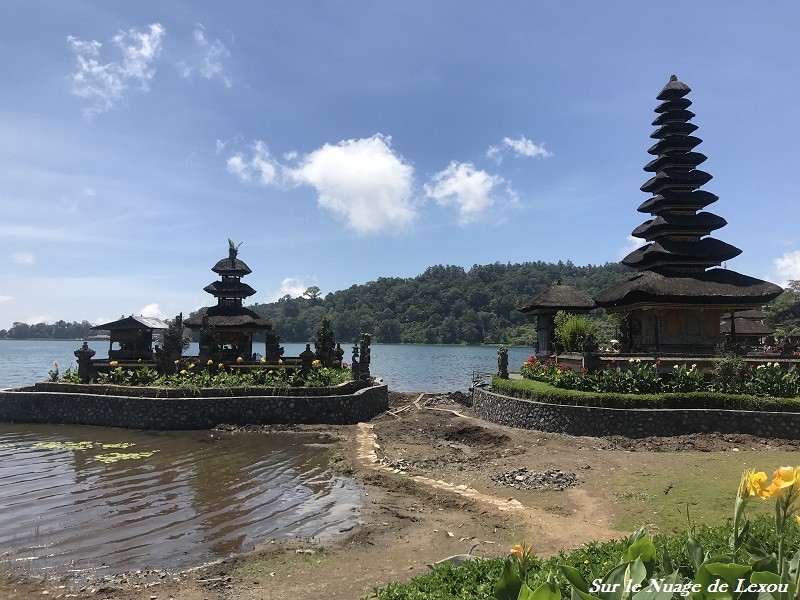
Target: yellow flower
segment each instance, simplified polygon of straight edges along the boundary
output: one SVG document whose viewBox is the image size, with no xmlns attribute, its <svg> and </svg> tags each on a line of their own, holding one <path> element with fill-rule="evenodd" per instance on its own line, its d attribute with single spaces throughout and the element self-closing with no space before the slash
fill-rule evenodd
<svg viewBox="0 0 800 600">
<path fill-rule="evenodd" d="M 180 375 L 186 375 L 188 374 L 187 370 L 184 369 L 180 371 Z"/>
<path fill-rule="evenodd" d="M 195 368 L 195 364 L 193 363 L 191 363 L 188 367 L 190 370 Z"/>
<path fill-rule="evenodd" d="M 278 362 L 279 365 L 282 365 L 283 364 L 283 360 L 281 359 L 279 359 Z"/>
<path fill-rule="evenodd" d="M 747 499 L 756 496 L 763 498 L 767 485 L 767 475 L 763 472 L 757 472 L 753 469 L 749 469 L 742 474 L 739 490 L 739 497 Z"/>
<path fill-rule="evenodd" d="M 266 364 L 266 359 L 265 357 L 261 357 L 259 362 L 262 364 Z"/>
<path fill-rule="evenodd" d="M 321 366 L 321 361 L 317 359 L 315 359 L 312 363 L 312 367 L 317 368 Z"/>
<path fill-rule="evenodd" d="M 181 360 L 177 359 L 174 362 L 174 363 L 176 366 L 179 365 L 180 361 Z"/>
<path fill-rule="evenodd" d="M 798 516 L 795 516 L 795 521 L 799 527 L 800 525 L 800 515 L 796 515 Z"/>
<path fill-rule="evenodd" d="M 209 359 L 207 362 L 208 367 L 213 365 L 213 359 Z"/>
<path fill-rule="evenodd" d="M 764 497 L 769 498 L 778 498 L 782 496 L 785 490 L 790 490 L 797 483 L 798 477 L 798 469 L 789 466 L 778 468 L 774 473 L 773 479 L 770 485 L 764 491 Z"/>
<path fill-rule="evenodd" d="M 273 375 L 273 371 L 271 370 L 269 370 L 268 373 L 268 375 Z"/>
<path fill-rule="evenodd" d="M 218 369 L 222 370 L 223 368 L 224 370 L 224 364 L 220 362 L 218 365 Z"/>
<path fill-rule="evenodd" d="M 58 367 L 59 364 L 57 360 L 54 360 L 53 362 L 53 366 Z"/>
<path fill-rule="evenodd" d="M 114 367 L 118 365 L 118 361 L 114 360 L 113 360 L 109 362 L 110 367 L 111 366 Z"/>
<path fill-rule="evenodd" d="M 237 356 L 236 362 L 240 364 L 244 362 L 244 361 L 243 357 L 239 356 L 238 358 Z"/>
<path fill-rule="evenodd" d="M 515 544 L 513 548 L 510 550 L 510 554 L 514 555 L 520 560 L 523 558 L 524 554 L 524 545 L 520 544 Z"/>
</svg>

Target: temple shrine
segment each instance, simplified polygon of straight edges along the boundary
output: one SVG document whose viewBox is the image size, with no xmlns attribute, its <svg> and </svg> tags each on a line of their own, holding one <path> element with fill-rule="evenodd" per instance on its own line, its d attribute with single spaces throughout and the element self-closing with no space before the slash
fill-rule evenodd
<svg viewBox="0 0 800 600">
<path fill-rule="evenodd" d="M 192 330 L 200 333 L 200 360 L 209 358 L 225 361 L 235 361 L 240 357 L 249 362 L 253 357 L 253 335 L 260 332 L 271 332 L 271 325 L 256 313 L 243 306 L 243 299 L 255 294 L 256 290 L 240 280 L 252 270 L 238 257 L 238 246 L 229 240 L 229 256 L 219 260 L 212 269 L 221 279 L 206 286 L 203 290 L 217 298 L 217 306 L 202 308 L 182 322 Z"/>
<path fill-rule="evenodd" d="M 759 310 L 783 291 L 779 286 L 720 267 L 726 261 L 742 253 L 738 248 L 708 236 L 726 224 L 724 218 L 702 210 L 719 199 L 715 194 L 699 189 L 713 177 L 697 167 L 708 158 L 694 149 L 703 141 L 692 134 L 698 129 L 690 121 L 695 115 L 688 109 L 692 102 L 685 97 L 692 90 L 673 75 L 656 98 L 661 102 L 655 109 L 657 116 L 653 123 L 657 128 L 650 136 L 657 141 L 648 151 L 654 158 L 643 169 L 653 175 L 640 189 L 653 195 L 638 207 L 638 212 L 649 213 L 652 217 L 634 230 L 631 235 L 649 242 L 623 258 L 622 263 L 636 269 L 638 274 L 595 295 L 596 303 L 610 313 L 620 313 L 624 316 L 621 343 L 623 352 L 713 354 L 717 345 L 726 340 L 720 326 L 721 319 L 741 311 Z"/>
<path fill-rule="evenodd" d="M 537 343 L 536 356 L 550 356 L 555 350 L 553 340 L 555 329 L 555 316 L 558 311 L 563 311 L 573 314 L 583 314 L 587 313 L 596 307 L 595 301 L 588 294 L 569 285 L 563 285 L 559 280 L 553 285 L 523 301 L 517 308 L 519 312 L 536 318 Z"/>
</svg>

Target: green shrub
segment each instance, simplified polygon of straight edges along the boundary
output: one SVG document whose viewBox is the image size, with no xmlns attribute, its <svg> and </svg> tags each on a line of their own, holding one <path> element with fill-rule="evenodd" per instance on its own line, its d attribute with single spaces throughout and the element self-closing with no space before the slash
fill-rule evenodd
<svg viewBox="0 0 800 600">
<path fill-rule="evenodd" d="M 597 345 L 597 325 L 585 315 L 576 315 L 558 311 L 555 316 L 554 325 L 554 339 L 560 350 L 564 352 L 581 352 L 595 349 Z"/>
<path fill-rule="evenodd" d="M 504 559 L 500 557 L 486 560 L 472 560 L 457 568 L 447 564 L 438 566 L 429 573 L 415 578 L 407 584 L 391 583 L 384 588 L 374 589 L 371 598 L 381 600 L 494 600 L 493 589 L 502 571 Z M 616 565 L 628 542 L 624 539 L 603 542 L 592 541 L 575 550 L 563 551 L 547 560 L 533 556 L 528 568 L 527 581 L 529 586 L 534 589 L 546 581 L 549 574 L 553 573 L 562 598 L 570 598 L 570 585 L 559 569 L 560 564 L 573 567 L 588 581 L 600 577 Z M 656 550 L 655 575 L 662 576 L 665 553 L 681 577 L 693 577 L 694 566 L 687 550 L 687 536 L 683 534 L 672 535 L 661 534 L 651 537 Z M 702 525 L 694 528 L 693 536 L 710 556 L 723 554 L 730 551 L 731 526 L 709 527 Z M 751 542 L 761 547 L 773 547 L 778 543 L 773 520 L 767 517 L 755 517 L 750 521 L 749 534 Z M 800 542 L 800 529 L 794 527 L 787 529 L 786 546 L 794 549 Z"/>
<path fill-rule="evenodd" d="M 647 408 L 704 409 L 755 410 L 777 412 L 800 412 L 800 398 L 784 398 L 762 397 L 740 394 L 728 394 L 710 391 L 681 393 L 664 392 L 655 394 L 602 393 L 592 391 L 570 390 L 559 388 L 540 381 L 524 379 L 513 379 L 505 380 L 495 376 L 492 380 L 492 390 L 510 396 L 547 403 L 577 406 L 590 406 L 612 408 Z"/>
</svg>

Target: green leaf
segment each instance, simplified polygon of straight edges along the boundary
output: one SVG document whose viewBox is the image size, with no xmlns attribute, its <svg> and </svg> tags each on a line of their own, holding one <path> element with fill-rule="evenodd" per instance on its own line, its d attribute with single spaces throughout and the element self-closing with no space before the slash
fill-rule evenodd
<svg viewBox="0 0 800 600">
<path fill-rule="evenodd" d="M 553 584 L 545 582 L 540 585 L 534 592 L 524 583 L 522 586 L 517 600 L 561 600 L 561 594 L 559 589 Z"/>
<path fill-rule="evenodd" d="M 588 592 L 584 592 L 577 588 L 573 586 L 571 589 L 571 600 L 604 600 Z"/>
<path fill-rule="evenodd" d="M 753 571 L 750 577 L 750 582 L 752 583 L 759 584 L 778 585 L 782 583 L 781 578 L 777 573 L 762 571 Z M 785 595 L 777 591 L 775 592 L 762 592 L 758 594 L 759 600 L 780 600 Z M 795 587 L 793 583 L 788 583 L 788 591 L 785 596 L 789 598 L 794 598 Z"/>
<path fill-rule="evenodd" d="M 754 571 L 771 572 L 777 575 L 778 570 L 777 557 L 774 553 L 761 557 L 756 560 L 752 560 L 751 567 Z"/>
<path fill-rule="evenodd" d="M 644 578 L 652 575 L 655 564 L 656 550 L 651 540 L 647 537 L 640 537 L 629 546 L 623 555 L 622 561 L 631 562 L 640 559 L 646 569 L 646 573 Z M 639 583 L 640 580 L 634 583 Z"/>
<path fill-rule="evenodd" d="M 633 600 L 671 600 L 674 594 L 674 591 L 657 591 L 657 588 L 651 584 L 641 590 L 633 595 Z M 662 587 L 664 584 L 673 585 L 678 583 L 683 580 L 678 573 L 673 573 L 663 578 Z"/>
<path fill-rule="evenodd" d="M 517 600 L 523 583 L 519 575 L 519 571 L 517 566 L 510 558 L 506 558 L 500 578 L 496 584 L 494 590 L 494 597 L 498 600 Z"/>
<path fill-rule="evenodd" d="M 662 561 L 662 569 L 665 575 L 670 575 L 675 572 L 675 568 L 669 555 L 665 547 L 663 552 Z"/>
<path fill-rule="evenodd" d="M 696 571 L 699 570 L 705 559 L 704 552 L 700 544 L 693 536 L 689 535 L 687 540 L 686 547 L 689 557 Z"/>
<path fill-rule="evenodd" d="M 704 565 L 708 572 L 724 581 L 728 585 L 728 589 L 731 595 L 735 597 L 742 595 L 734 593 L 738 585 L 740 580 L 747 579 L 753 568 L 749 565 L 743 565 L 735 563 L 729 563 L 709 562 Z"/>
<path fill-rule="evenodd" d="M 589 593 L 589 583 L 584 578 L 577 568 L 567 565 L 560 565 L 560 570 L 569 583 L 574 587 L 579 589 L 584 592 Z"/>
<path fill-rule="evenodd" d="M 638 557 L 635 561 L 621 564 L 609 571 L 603 579 L 603 584 L 610 584 L 614 591 L 608 592 L 600 592 L 599 597 L 603 600 L 621 600 L 625 590 L 629 587 L 630 583 L 638 584 L 646 578 L 646 568 Z"/>
</svg>

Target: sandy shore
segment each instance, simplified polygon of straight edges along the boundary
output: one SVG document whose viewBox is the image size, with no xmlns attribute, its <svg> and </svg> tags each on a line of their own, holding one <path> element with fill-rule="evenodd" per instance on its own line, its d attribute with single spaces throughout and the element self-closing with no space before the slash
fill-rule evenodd
<svg viewBox="0 0 800 600">
<path fill-rule="evenodd" d="M 406 581 L 428 570 L 428 565 L 476 545 L 473 554 L 484 557 L 503 556 L 515 542 L 532 543 L 537 554 L 546 555 L 590 541 L 619 537 L 625 533 L 613 528 L 620 510 L 609 481 L 636 468 L 667 468 L 670 453 L 687 451 L 718 452 L 740 447 L 774 449 L 776 441 L 717 434 L 644 439 L 575 437 L 499 427 L 472 417 L 457 396 L 391 393 L 390 410 L 369 423 L 355 426 L 297 427 L 298 431 L 325 432 L 341 440 L 341 449 L 331 458 L 333 467 L 360 480 L 365 488 L 361 524 L 333 541 L 315 544 L 299 541 L 268 543 L 250 553 L 180 573 L 149 571 L 105 577 L 81 584 L 30 577 L 23 573 L 0 575 L 0 600 L 40 597 L 130 600 L 259 600 L 301 597 L 354 600 L 370 596 L 373 588 L 395 581 Z M 548 472 L 555 477 L 536 480 L 526 474 Z M 799 442 L 780 442 L 781 449 L 797 450 Z M 236 435 L 261 435 L 258 431 L 247 430 Z"/>
</svg>

